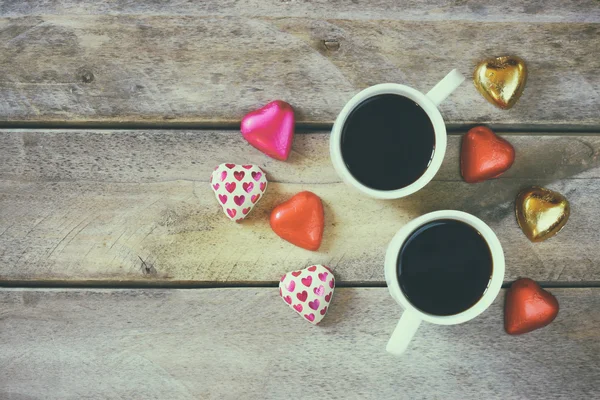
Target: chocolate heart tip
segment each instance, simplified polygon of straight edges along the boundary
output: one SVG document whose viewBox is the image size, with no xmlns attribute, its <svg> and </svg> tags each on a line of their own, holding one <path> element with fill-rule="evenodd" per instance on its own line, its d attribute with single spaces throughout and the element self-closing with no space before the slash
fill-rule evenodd
<svg viewBox="0 0 600 400">
<path fill-rule="evenodd" d="M 299 246 L 307 250 L 312 251 L 318 251 L 319 247 L 320 249 L 320 244 L 319 246 Z"/>
<path fill-rule="evenodd" d="M 556 311 L 552 313 L 552 314 L 547 321 L 537 326 L 528 328 L 523 328 L 518 326 L 506 325 L 505 323 L 505 331 L 507 334 L 515 336 L 525 334 L 545 327 L 555 320 L 558 314 L 558 303 L 556 303 Z"/>
</svg>

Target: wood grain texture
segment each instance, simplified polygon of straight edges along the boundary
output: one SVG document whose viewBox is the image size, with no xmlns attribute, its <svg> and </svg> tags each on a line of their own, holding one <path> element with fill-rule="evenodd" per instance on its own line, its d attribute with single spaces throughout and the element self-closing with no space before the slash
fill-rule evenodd
<svg viewBox="0 0 600 400">
<path fill-rule="evenodd" d="M 496 55 L 515 54 L 527 61 L 530 77 L 520 102 L 509 112 L 494 108 L 477 91 L 469 79 L 440 107 L 450 125 L 478 122 L 526 126 L 534 124 L 575 126 L 581 128 L 599 127 L 600 104 L 600 59 L 595 55 L 600 47 L 600 16 L 592 1 L 576 12 L 576 2 L 569 2 L 559 22 L 541 22 L 517 6 L 498 22 L 481 22 L 476 11 L 460 12 L 471 3 L 442 9 L 442 20 L 423 20 L 409 15 L 435 15 L 440 6 L 433 3 L 431 11 L 413 2 L 407 20 L 400 19 L 401 5 L 388 18 L 383 12 L 390 1 L 375 3 L 373 14 L 365 4 L 351 15 L 327 14 L 326 9 L 343 5 L 323 5 L 307 12 L 314 4 L 305 4 L 291 16 L 274 16 L 263 7 L 254 7 L 255 2 L 239 4 L 240 10 L 251 10 L 249 16 L 242 11 L 213 15 L 217 2 L 193 2 L 183 8 L 158 6 L 156 13 L 147 10 L 138 15 L 132 2 L 123 3 L 124 13 L 105 5 L 91 6 L 99 14 L 87 15 L 89 7 L 58 7 L 56 2 L 47 2 L 58 14 L 37 15 L 31 5 L 32 15 L 0 18 L 0 69 L 4 72 L 0 82 L 0 121 L 38 123 L 164 123 L 207 124 L 236 123 L 246 113 L 274 99 L 284 99 L 296 107 L 298 123 L 331 123 L 346 101 L 363 88 L 381 82 L 405 83 L 426 92 L 454 67 L 469 77 L 478 61 Z M 558 7 L 529 2 L 525 7 L 550 17 L 560 14 Z M 8 10 L 29 10 L 15 2 L 9 2 Z M 484 14 L 487 6 L 475 2 L 470 5 Z M 172 15 L 194 7 L 193 15 Z M 509 15 L 526 15 L 525 22 L 519 17 L 510 20 Z M 225 10 L 237 7 L 228 2 Z M 505 10 L 505 5 L 488 7 Z M 474 16 L 463 21 L 465 14 Z"/>
<path fill-rule="evenodd" d="M 326 0 L 253 0 L 219 1 L 211 0 L 199 2 L 192 2 L 184 0 L 174 0 L 167 2 L 141 2 L 126 0 L 96 1 L 52 0 L 38 1 L 24 0 L 14 0 L 0 2 L 0 14 L 6 17 L 56 15 L 102 15 L 106 14 L 127 15 L 166 15 L 259 17 L 282 17 L 321 18 L 325 16 L 334 19 L 368 19 L 421 20 L 425 21 L 446 20 L 501 22 L 597 22 L 600 14 L 595 0 L 565 0 L 531 1 L 524 3 L 518 0 L 494 1 L 479 0 L 459 1 L 433 0 L 416 1 L 406 0 L 375 0 L 367 2 L 361 2 L 354 0 L 338 0 L 333 2 Z"/>
<path fill-rule="evenodd" d="M 502 178 L 474 185 L 463 183 L 459 174 L 459 136 L 450 136 L 445 162 L 435 180 L 415 195 L 394 202 L 368 199 L 340 182 L 328 159 L 328 134 L 297 134 L 289 162 L 277 162 L 249 147 L 238 132 L 170 131 L 4 131 L 0 138 L 0 276 L 1 280 L 38 280 L 118 282 L 122 281 L 173 282 L 217 281 L 221 282 L 276 281 L 285 272 L 316 262 L 331 266 L 340 282 L 383 282 L 384 251 L 393 234 L 409 220 L 424 213 L 441 209 L 461 209 L 482 218 L 494 229 L 504 247 L 507 261 L 506 281 L 525 275 L 539 281 L 581 282 L 600 281 L 598 235 L 600 220 L 596 202 L 600 195 L 600 136 L 561 136 L 511 135 L 505 136 L 516 148 L 517 158 L 514 166 Z M 223 162 L 254 163 L 265 169 L 271 182 L 266 196 L 243 224 L 230 223 L 222 213 L 207 182 L 213 167 Z M 311 190 L 324 200 L 326 219 L 324 242 L 319 252 L 305 251 L 279 239 L 269 227 L 268 216 L 274 206 L 302 190 Z M 538 244 L 529 243 L 516 224 L 512 205 L 519 190 L 534 183 L 562 192 L 571 202 L 572 215 L 564 230 L 556 237 Z"/>
<path fill-rule="evenodd" d="M 594 398 L 600 390 L 600 343 L 598 329 L 600 322 L 600 289 L 550 289 L 558 299 L 561 309 L 555 321 L 543 329 L 521 336 L 508 336 L 503 329 L 503 292 L 489 310 L 467 324 L 446 327 L 423 324 L 405 354 L 399 358 L 385 354 L 385 345 L 402 312 L 384 289 L 337 289 L 327 316 L 319 327 L 311 326 L 295 314 L 278 296 L 276 287 L 251 289 L 149 290 L 0 290 L 0 398 L 7 400 L 98 399 L 281 399 L 295 397 L 305 399 L 404 399 L 427 398 L 462 399 L 575 399 Z"/>
</svg>

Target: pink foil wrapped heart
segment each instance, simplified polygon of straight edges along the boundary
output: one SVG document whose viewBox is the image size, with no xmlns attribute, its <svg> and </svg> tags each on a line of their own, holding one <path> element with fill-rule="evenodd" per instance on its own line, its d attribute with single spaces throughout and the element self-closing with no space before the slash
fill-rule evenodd
<svg viewBox="0 0 600 400">
<path fill-rule="evenodd" d="M 315 325 L 319 324 L 324 317 L 329 306 L 335 287 L 335 279 L 333 273 L 328 267 L 321 265 L 314 265 L 307 268 L 285 274 L 281 279 L 279 285 L 279 291 L 280 295 L 286 303 L 307 321 Z"/>
<path fill-rule="evenodd" d="M 229 219 L 239 222 L 247 216 L 266 190 L 267 184 L 267 180 L 264 172 L 257 165 L 241 165 L 225 163 L 218 166 L 213 172 L 211 176 L 211 187 L 218 202 Z"/>
<path fill-rule="evenodd" d="M 287 103 L 280 100 L 276 100 L 266 105 L 260 109 L 249 113 L 242 119 L 241 126 L 241 131 L 244 138 L 253 146 L 270 157 L 284 161 L 288 158 L 293 141 L 295 120 L 293 108 Z"/>
</svg>

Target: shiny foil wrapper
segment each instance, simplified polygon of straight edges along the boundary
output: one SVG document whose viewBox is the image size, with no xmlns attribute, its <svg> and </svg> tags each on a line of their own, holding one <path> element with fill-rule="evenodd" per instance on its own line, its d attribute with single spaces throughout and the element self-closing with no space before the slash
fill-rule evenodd
<svg viewBox="0 0 600 400">
<path fill-rule="evenodd" d="M 543 327 L 551 323 L 556 317 L 559 311 L 559 304 L 555 296 L 543 289 L 534 281 L 528 278 L 521 278 L 514 282 L 506 293 L 505 308 L 505 330 L 508 334 L 517 335 L 529 332 Z"/>
<path fill-rule="evenodd" d="M 500 176 L 512 166 L 515 158 L 515 151 L 512 145 L 504 139 L 498 136 L 490 129 L 484 126 L 476 126 L 468 131 L 463 137 L 461 147 L 460 162 L 461 174 L 466 182 L 471 183 L 475 183 L 480 182 Z"/>
<path fill-rule="evenodd" d="M 568 220 L 570 213 L 570 206 L 568 201 L 564 196 L 557 192 L 537 186 L 533 186 L 521 191 L 517 197 L 515 207 L 516 216 L 519 226 L 530 241 L 535 242 L 543 241 L 557 234 L 565 225 Z"/>
<path fill-rule="evenodd" d="M 509 109 L 514 106 L 524 90 L 527 78 L 527 70 L 525 62 L 521 59 L 514 56 L 504 56 L 484 60 L 479 63 L 475 69 L 473 79 L 475 86 L 480 93 L 491 103 L 502 109 Z"/>
</svg>

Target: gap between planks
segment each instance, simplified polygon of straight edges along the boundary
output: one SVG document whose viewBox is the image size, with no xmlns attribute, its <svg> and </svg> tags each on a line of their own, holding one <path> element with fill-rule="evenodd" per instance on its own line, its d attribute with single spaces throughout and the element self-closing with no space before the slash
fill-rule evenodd
<svg viewBox="0 0 600 400">
<path fill-rule="evenodd" d="M 182 122 L 178 121 L 166 122 L 99 121 L 88 121 L 83 122 L 57 121 L 38 122 L 20 121 L 0 121 L 0 131 L 21 129 L 34 131 L 39 130 L 47 131 L 58 130 L 104 130 L 108 131 L 131 130 L 169 130 L 228 131 L 240 129 L 240 123 L 228 121 L 216 122 Z M 473 127 L 482 125 L 487 126 L 496 132 L 500 132 L 504 135 L 520 135 L 525 133 L 548 136 L 562 136 L 566 134 L 581 135 L 600 135 L 600 124 L 583 126 L 571 124 L 505 124 L 483 123 L 455 124 L 446 124 L 447 135 L 461 135 Z M 334 123 L 311 122 L 302 122 L 295 125 L 295 134 L 314 133 L 321 133 L 328 134 Z"/>
<path fill-rule="evenodd" d="M 0 283 L 0 288 L 19 288 L 24 289 L 28 288 L 43 289 L 51 288 L 64 289 L 210 289 L 233 288 L 271 288 L 278 287 L 279 281 L 264 281 L 248 282 L 244 281 L 234 282 L 202 281 L 179 281 L 171 282 L 165 281 L 161 282 L 149 281 L 122 281 L 118 282 L 96 281 L 54 281 L 50 280 L 14 281 L 2 281 Z M 600 288 L 600 281 L 566 282 L 538 281 L 539 285 L 545 288 L 559 288 L 563 289 L 588 288 Z M 382 281 L 364 282 L 340 282 L 336 284 L 336 288 L 383 288 L 387 287 L 386 282 Z M 505 281 L 501 287 L 505 289 L 510 287 L 512 283 Z"/>
</svg>

